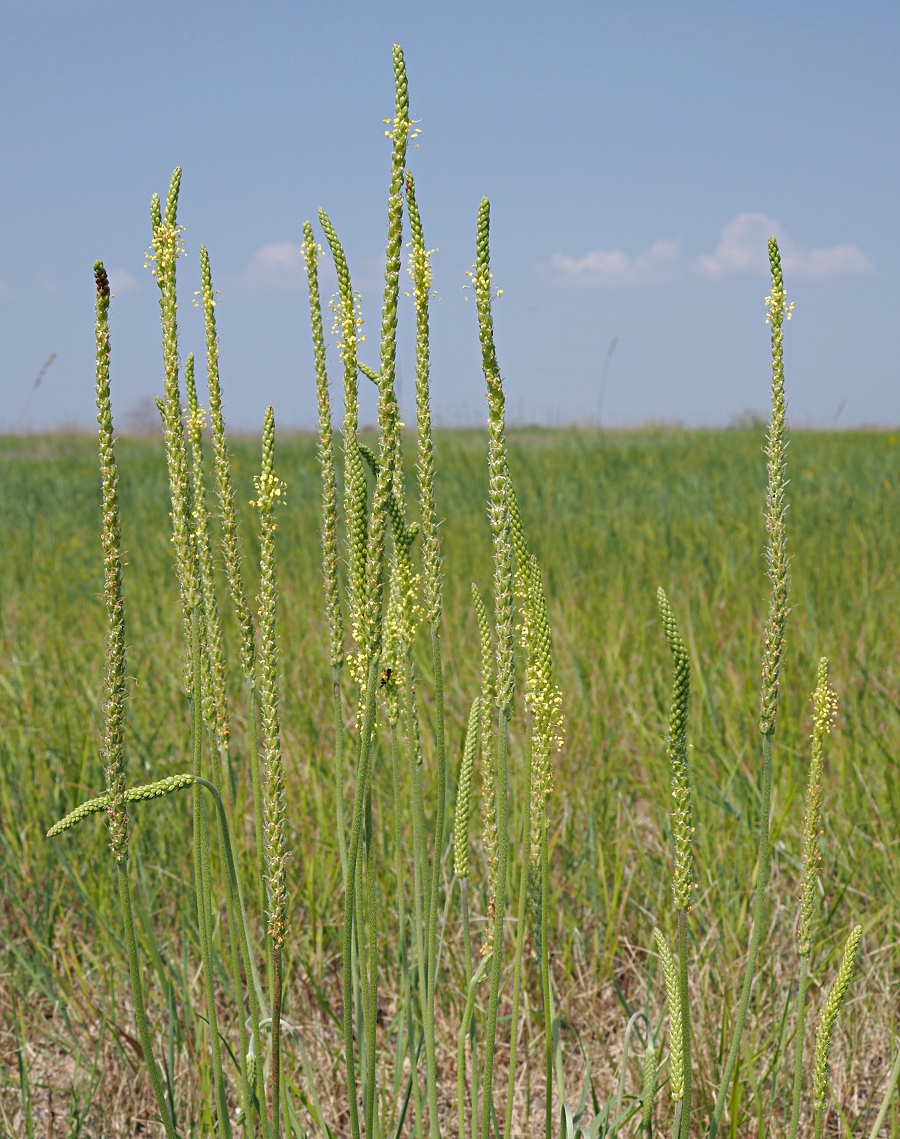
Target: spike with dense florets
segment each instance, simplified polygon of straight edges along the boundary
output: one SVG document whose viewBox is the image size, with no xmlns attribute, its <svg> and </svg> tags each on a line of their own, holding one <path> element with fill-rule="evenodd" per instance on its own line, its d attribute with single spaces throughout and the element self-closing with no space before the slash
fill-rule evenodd
<svg viewBox="0 0 900 1139">
<path fill-rule="evenodd" d="M 227 769 L 227 752 L 230 729 L 226 688 L 224 647 L 216 591 L 205 477 L 202 434 L 205 423 L 205 414 L 198 401 L 194 376 L 194 358 L 191 353 L 186 361 L 185 382 L 187 401 L 187 434 L 191 449 L 191 487 L 197 563 L 199 575 L 205 651 L 202 675 L 204 717 L 215 737 L 223 772 Z"/>
<path fill-rule="evenodd" d="M 678 629 L 674 614 L 664 591 L 660 588 L 657 595 L 659 608 L 667 641 L 673 657 L 674 670 L 667 742 L 667 754 L 670 762 L 672 795 L 672 826 L 675 848 L 673 879 L 673 896 L 676 910 L 690 910 L 693 885 L 692 866 L 692 840 L 693 832 L 686 727 L 690 689 L 690 663 L 686 647 Z"/>
<path fill-rule="evenodd" d="M 143 801 L 161 797 L 189 786 L 196 782 L 193 773 L 185 773 L 169 776 L 149 784 L 126 789 L 121 799 L 125 803 Z M 81 804 L 49 829 L 46 838 L 53 837 L 74 826 L 85 818 L 99 811 L 110 808 L 111 795 L 107 792 Z"/>
<path fill-rule="evenodd" d="M 332 667 L 342 665 L 344 650 L 344 631 L 338 577 L 337 516 L 337 498 L 333 432 L 323 326 L 317 267 L 320 253 L 310 223 L 306 222 L 303 227 L 304 239 L 301 247 L 307 268 L 311 326 L 315 365 L 319 431 L 318 450 L 322 481 L 322 543 L 326 617 L 328 622 Z"/>
<path fill-rule="evenodd" d="M 527 660 L 525 683 L 525 699 L 531 721 L 530 830 L 530 861 L 533 876 L 539 871 L 544 830 L 546 826 L 546 807 L 552 788 L 551 752 L 562 744 L 562 696 L 553 679 L 551 634 L 539 565 L 535 556 L 531 554 L 525 565 L 527 586 L 524 610 L 524 622 Z"/>
<path fill-rule="evenodd" d="M 476 240 L 476 263 L 472 280 L 476 299 L 483 370 L 487 386 L 489 441 L 488 467 L 489 473 L 489 515 L 494 547 L 494 582 L 497 643 L 497 665 L 496 698 L 498 707 L 508 715 L 512 707 L 514 675 L 513 668 L 513 554 L 510 514 L 509 480 L 505 434 L 505 400 L 494 342 L 491 306 L 491 281 L 489 240 L 490 210 L 488 199 L 483 199 L 479 209 Z"/>
<path fill-rule="evenodd" d="M 670 1090 L 673 1101 L 681 1100 L 685 1093 L 685 1068 L 682 1009 L 677 965 L 660 930 L 656 929 L 653 934 L 663 966 L 669 1022 L 669 1066 Z"/>
<path fill-rule="evenodd" d="M 471 708 L 469 716 L 460 771 L 453 828 L 454 852 L 454 872 L 457 878 L 464 879 L 468 877 L 470 867 L 469 860 L 469 820 L 474 762 L 477 748 L 481 707 L 480 697 L 476 696 Z"/>
<path fill-rule="evenodd" d="M 159 288 L 164 372 L 164 394 L 162 412 L 170 490 L 173 550 L 182 606 L 186 649 L 184 687 L 190 692 L 192 672 L 190 661 L 190 613 L 200 605 L 199 581 L 194 537 L 189 473 L 180 393 L 178 340 L 176 274 L 177 260 L 183 254 L 182 229 L 177 223 L 177 208 L 182 170 L 178 167 L 173 173 L 164 213 L 156 196 L 151 204 L 152 240 L 148 260 L 153 262 L 153 272 Z"/>
<path fill-rule="evenodd" d="M 840 968 L 823 1007 L 818 1028 L 814 1053 L 813 1092 L 815 1113 L 820 1113 L 824 1110 L 827 1090 L 829 1053 L 833 1034 L 837 1019 L 844 1003 L 852 976 L 856 957 L 862 933 L 862 925 L 857 925 L 851 932 L 846 942 Z"/>
<path fill-rule="evenodd" d="M 393 48 L 396 100 L 394 124 L 391 132 L 392 152 L 388 210 L 388 229 L 380 349 L 378 420 L 380 443 L 380 462 L 374 488 L 366 554 L 366 592 L 363 625 L 364 646 L 368 657 L 377 656 L 381 646 L 385 560 L 385 542 L 390 499 L 395 489 L 395 463 L 398 450 L 399 416 L 395 392 L 397 318 L 402 247 L 403 179 L 410 128 L 408 92 L 405 65 L 401 48 L 396 43 Z"/>
<path fill-rule="evenodd" d="M 417 465 L 419 484 L 422 533 L 423 591 L 427 619 L 434 626 L 440 622 L 442 607 L 442 584 L 440 542 L 434 491 L 434 445 L 432 431 L 430 396 L 429 304 L 432 283 L 431 252 L 426 247 L 421 219 L 415 196 L 415 186 L 411 173 L 406 173 L 406 193 L 412 238 L 409 272 L 413 280 L 413 293 L 416 312 L 416 399 L 417 421 Z"/>
<path fill-rule="evenodd" d="M 816 883 L 821 856 L 819 845 L 824 743 L 833 726 L 837 711 L 837 698 L 828 681 L 828 660 L 823 657 L 819 662 L 816 687 L 813 696 L 813 725 L 804 832 L 803 858 L 804 872 L 801 886 L 800 917 L 798 928 L 798 950 L 801 956 L 808 956 L 811 951 L 811 930 L 816 890 Z"/>
<path fill-rule="evenodd" d="M 792 306 L 787 303 L 777 241 L 772 237 L 769 241 L 769 254 L 771 274 L 771 294 L 766 300 L 768 313 L 767 322 L 771 324 L 772 370 L 772 409 L 766 445 L 768 480 L 766 511 L 766 527 L 769 539 L 766 551 L 766 563 L 771 589 L 762 663 L 762 681 L 760 711 L 760 728 L 763 733 L 771 733 L 775 727 L 782 663 L 784 653 L 789 591 L 789 558 L 787 552 L 786 526 L 787 504 L 785 495 L 787 450 L 783 355 L 783 325 L 785 317 L 790 318 Z"/>
<path fill-rule="evenodd" d="M 115 457 L 109 371 L 110 345 L 108 317 L 111 292 L 108 277 L 101 261 L 94 264 L 96 292 L 96 397 L 99 433 L 99 450 L 102 490 L 102 545 L 104 564 L 104 595 L 107 613 L 105 698 L 102 755 L 105 769 L 111 849 L 117 861 L 122 862 L 127 857 L 128 817 L 125 808 L 124 733 L 125 675 L 125 632 L 122 581 L 121 541 L 118 504 L 118 471 Z"/>
<path fill-rule="evenodd" d="M 268 899 L 268 932 L 277 950 L 283 945 L 287 927 L 286 863 L 288 858 L 285 815 L 285 782 L 281 747 L 277 680 L 277 636 L 276 627 L 277 593 L 275 550 L 276 504 L 284 501 L 284 484 L 274 473 L 274 412 L 269 406 L 264 419 L 261 473 L 255 478 L 257 508 L 260 520 L 260 584 L 258 618 L 260 641 L 258 661 L 260 704 L 266 776 L 264 798 Z"/>
<path fill-rule="evenodd" d="M 343 248 L 326 211 L 319 209 L 319 218 L 334 262 L 338 283 L 338 297 L 335 312 L 339 354 L 344 366 L 343 390 L 344 394 L 343 437 L 344 461 L 344 507 L 347 541 L 347 597 L 350 631 L 356 646 L 348 661 L 351 672 L 360 688 L 365 684 L 365 634 L 363 616 L 366 588 L 366 553 L 368 537 L 368 515 L 366 478 L 357 438 L 359 408 L 357 347 L 362 321 Z M 319 384 L 320 368 L 317 356 L 317 388 Z"/>
<path fill-rule="evenodd" d="M 219 369 L 219 351 L 215 317 L 215 292 L 213 288 L 208 251 L 202 246 L 200 252 L 201 282 L 201 301 L 204 317 L 207 358 L 207 379 L 210 419 L 225 568 L 230 592 L 238 623 L 241 662 L 245 677 L 253 679 L 255 664 L 255 651 L 253 618 L 244 587 L 234 492 L 223 417 Z"/>
</svg>

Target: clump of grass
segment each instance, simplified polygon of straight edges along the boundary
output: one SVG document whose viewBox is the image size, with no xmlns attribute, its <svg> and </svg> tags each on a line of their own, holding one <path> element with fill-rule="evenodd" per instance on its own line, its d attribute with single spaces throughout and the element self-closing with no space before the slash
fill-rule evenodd
<svg viewBox="0 0 900 1139">
<path fill-rule="evenodd" d="M 165 387 L 160 403 L 171 508 L 171 544 L 182 613 L 182 731 L 190 741 L 191 771 L 129 787 L 124 763 L 125 637 L 116 468 L 109 396 L 108 280 L 97 263 L 97 381 L 108 640 L 103 746 L 106 788 L 50 828 L 53 836 L 103 809 L 108 815 L 138 1032 L 160 1121 L 170 1139 L 195 1122 L 177 1120 L 170 1049 L 164 1072 L 154 1060 L 128 876 L 129 822 L 126 807 L 193 786 L 194 896 L 204 1001 L 194 1012 L 207 1131 L 266 1136 L 300 1133 L 303 1112 L 322 1135 L 438 1137 L 447 1130 L 444 1055 L 456 1056 L 455 1102 L 449 1107 L 460 1136 L 513 1135 L 520 1063 L 530 1090 L 533 1039 L 540 1041 L 544 1135 L 613 1139 L 625 1127 L 651 1135 L 662 1068 L 650 1007 L 634 1010 L 622 993 L 626 1021 L 617 1076 L 604 1096 L 587 1073 L 579 1101 L 567 1094 L 567 1019 L 560 1013 L 551 901 L 554 753 L 561 745 L 563 722 L 545 580 L 515 490 L 493 320 L 489 202 L 478 207 L 472 281 L 487 396 L 487 515 L 491 560 L 490 605 L 475 586 L 472 665 L 452 677 L 469 704 L 449 833 L 448 707 L 444 687 L 444 537 L 439 516 L 441 459 L 431 423 L 429 310 L 432 256 L 406 155 L 413 128 L 403 53 L 395 44 L 385 283 L 377 368 L 361 361 L 361 309 L 337 230 L 324 210 L 317 216 L 337 273 L 336 328 L 343 375 L 342 471 L 339 479 L 318 273 L 322 251 L 310 222 L 303 229 L 319 416 L 318 457 L 322 480 L 321 542 L 334 751 L 328 775 L 342 892 L 340 1017 L 345 1105 L 338 1121 L 327 1122 L 317 1093 L 318 1079 L 285 1012 L 291 979 L 285 956 L 294 937 L 287 787 L 281 705 L 276 506 L 286 498 L 274 465 L 274 412 L 267 409 L 254 503 L 259 517 L 258 611 L 250 611 L 222 407 L 214 294 L 208 254 L 201 249 L 200 268 L 219 539 L 245 686 L 249 772 L 232 768 L 228 659 L 207 498 L 203 424 L 192 356 L 185 362 L 182 397 L 176 273 L 183 240 L 176 216 L 182 172 L 175 170 L 165 205 L 153 198 L 151 257 L 160 292 Z M 789 313 L 775 240 L 771 240 L 772 412 L 767 438 L 766 560 L 771 589 L 762 660 L 760 701 L 761 765 L 752 931 L 731 1036 L 708 1123 L 712 1139 L 725 1118 L 749 1010 L 765 920 L 771 837 L 774 732 L 779 710 L 789 608 L 783 331 Z M 660 929 L 653 932 L 665 983 L 669 1025 L 668 1077 L 676 1139 L 687 1139 L 695 1108 L 689 921 L 695 890 L 695 821 L 688 742 L 691 652 L 663 590 L 657 599 L 674 667 L 666 751 L 670 774 L 676 955 Z M 803 1085 L 804 1034 L 818 857 L 823 748 L 835 706 L 823 662 L 817 678 L 798 937 L 800 968 L 790 1133 L 796 1136 Z M 409 495 L 395 382 L 404 218 L 408 219 L 416 335 L 415 495 Z M 855 924 L 819 1018 L 811 1081 L 816 1139 L 826 1116 L 830 1044 L 849 987 L 863 929 Z M 359 375 L 378 388 L 377 449 L 359 439 Z M 473 845 L 469 827 L 474 787 L 483 788 L 483 840 Z M 302 1055 L 304 1087 L 289 1079 L 283 1057 L 290 1039 Z M 237 1051 L 219 1014 L 225 996 L 237 1010 Z M 240 857 L 243 809 L 255 821 L 249 858 Z M 456 919 L 463 941 L 462 961 L 446 960 Z M 207 795 L 218 823 L 218 863 L 208 834 Z M 893 1070 L 873 1137 L 884 1120 L 900 1069 Z M 484 929 L 481 955 L 472 952 L 474 921 Z M 496 1104 L 505 1059 L 505 1112 Z M 456 1002 L 456 1022 L 447 1028 L 445 1006 Z M 379 769 L 389 759 L 389 792 Z M 466 654 L 454 645 L 454 670 Z M 218 928 L 221 897 L 227 930 Z"/>
</svg>

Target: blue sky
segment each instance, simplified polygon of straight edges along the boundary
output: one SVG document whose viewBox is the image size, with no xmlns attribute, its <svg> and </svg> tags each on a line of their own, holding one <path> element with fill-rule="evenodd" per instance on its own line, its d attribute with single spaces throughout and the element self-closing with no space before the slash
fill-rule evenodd
<svg viewBox="0 0 900 1139">
<path fill-rule="evenodd" d="M 113 386 L 119 424 L 140 423 L 161 378 L 155 285 L 144 267 L 150 194 L 165 190 L 173 166 L 184 166 L 181 218 L 189 256 L 181 264 L 183 353 L 203 345 L 199 314 L 190 303 L 198 282 L 198 245 L 208 245 L 218 289 L 226 417 L 235 427 L 252 428 L 270 401 L 282 425 L 313 425 L 312 361 L 298 253 L 302 222 L 324 205 L 342 236 L 374 345 L 379 316 L 389 151 L 381 121 L 392 113 L 390 46 L 395 39 L 405 46 L 413 114 L 423 132 L 411 157 L 429 245 L 437 248 L 433 392 L 436 415 L 443 423 L 480 423 L 484 408 L 474 312 L 463 289 L 474 254 L 474 220 L 481 195 L 491 198 L 498 349 L 513 421 L 563 423 L 596 420 L 608 346 L 618 337 L 607 375 L 601 415 L 608 426 L 662 421 L 714 426 L 767 406 L 765 238 L 773 230 L 783 242 L 788 292 L 797 305 L 785 348 L 792 421 L 816 426 L 900 423 L 900 161 L 897 144 L 900 5 L 879 3 L 522 2 L 269 3 L 0 0 L 3 175 L 0 198 L 6 222 L 0 236 L 0 429 L 91 424 L 93 412 L 91 263 L 101 256 L 113 274 Z M 412 401 L 413 370 L 408 311 L 400 358 L 401 400 Z M 58 354 L 35 392 L 32 383 L 51 352 Z"/>
</svg>

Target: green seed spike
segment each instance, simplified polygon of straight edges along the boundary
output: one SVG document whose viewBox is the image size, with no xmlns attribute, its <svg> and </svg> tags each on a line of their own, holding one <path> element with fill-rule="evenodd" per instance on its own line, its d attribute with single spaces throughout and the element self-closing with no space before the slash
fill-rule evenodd
<svg viewBox="0 0 900 1139">
<path fill-rule="evenodd" d="M 774 728 L 777 711 L 781 670 L 784 652 L 789 590 L 789 559 L 787 553 L 786 526 L 787 503 L 785 495 L 787 450 L 783 355 L 783 324 L 786 316 L 790 320 L 793 304 L 787 304 L 778 246 L 774 237 L 769 239 L 769 254 L 771 273 L 771 292 L 766 301 L 768 311 L 767 322 L 771 324 L 772 373 L 772 411 L 766 445 L 768 484 L 766 511 L 766 527 L 769 538 L 766 554 L 767 572 L 772 586 L 762 662 L 762 681 L 760 711 L 760 728 L 763 733 L 770 733 Z"/>
<path fill-rule="evenodd" d="M 190 692 L 192 668 L 189 662 L 191 638 L 190 613 L 199 606 L 199 580 L 196 562 L 189 474 L 180 396 L 176 280 L 177 259 L 183 254 L 182 232 L 177 223 L 177 205 L 181 174 L 177 168 L 172 177 L 164 214 L 161 218 L 158 198 L 151 203 L 152 243 L 148 259 L 154 263 L 153 272 L 159 288 L 164 370 L 164 431 L 172 507 L 173 547 L 182 605 L 186 647 L 185 688 Z"/>
<path fill-rule="evenodd" d="M 846 942 L 840 968 L 826 999 L 820 1018 L 814 1054 L 813 1089 L 817 1135 L 821 1129 L 821 1115 L 825 1108 L 828 1076 L 829 1055 L 834 1029 L 849 987 L 862 934 L 862 925 L 857 925 L 851 932 Z"/>
<path fill-rule="evenodd" d="M 524 566 L 528 588 L 524 612 L 527 653 L 525 692 L 526 705 L 531 713 L 530 856 L 532 876 L 538 875 L 547 813 L 547 804 L 552 788 L 551 754 L 561 743 L 562 723 L 561 694 L 553 679 L 551 632 L 540 570 L 536 557 L 531 554 Z"/>
<path fill-rule="evenodd" d="M 332 667 L 338 667 L 343 663 L 344 649 L 344 630 L 339 588 L 337 530 L 337 497 L 333 433 L 322 314 L 318 277 L 319 250 L 315 241 L 311 224 L 305 221 L 303 229 L 304 240 L 301 246 L 307 269 L 312 340 L 313 340 L 319 422 L 318 454 L 322 478 L 322 524 L 321 533 L 326 616 L 329 630 Z"/>
<path fill-rule="evenodd" d="M 511 709 L 513 697 L 513 622 L 512 547 L 509 482 L 505 434 L 505 401 L 494 342 L 491 306 L 491 281 L 489 240 L 490 220 L 490 205 L 485 197 L 479 208 L 476 239 L 476 263 L 473 278 L 481 344 L 483 369 L 487 386 L 489 438 L 489 515 L 494 547 L 494 580 L 497 641 L 497 671 L 496 696 L 498 707 L 507 711 Z"/>
<path fill-rule="evenodd" d="M 334 262 L 338 280 L 338 303 L 336 322 L 339 331 L 338 350 L 344 366 L 344 407 L 343 430 L 344 466 L 344 507 L 348 547 L 348 571 L 347 596 L 351 634 L 358 648 L 349 661 L 352 674 L 361 688 L 365 683 L 365 659 L 363 614 L 366 586 L 366 550 L 368 537 L 367 490 L 365 474 L 359 452 L 357 435 L 359 410 L 357 344 L 362 321 L 342 245 L 326 212 L 320 208 L 319 217 Z"/>
<path fill-rule="evenodd" d="M 670 1090 L 673 1101 L 680 1101 L 684 1096 L 684 1068 L 682 1014 L 679 984 L 678 968 L 660 930 L 654 929 L 654 938 L 663 965 L 669 1021 L 670 1055 L 669 1066 Z"/>
<path fill-rule="evenodd" d="M 837 698 L 828 681 L 828 660 L 823 657 L 819 662 L 816 687 L 813 696 L 814 709 L 810 767 L 807 794 L 807 809 L 804 824 L 803 862 L 804 870 L 801 888 L 800 917 L 798 928 L 798 950 L 801 956 L 808 956 L 811 951 L 811 929 L 814 912 L 817 876 L 821 859 L 819 844 L 824 742 L 833 726 L 837 710 Z"/>
<path fill-rule="evenodd" d="M 96 293 L 96 400 L 98 412 L 99 448 L 102 489 L 102 546 L 104 562 L 104 593 L 107 615 L 104 727 L 102 752 L 106 775 L 110 846 L 116 860 L 121 863 L 127 858 L 128 817 L 124 807 L 125 785 L 124 754 L 125 670 L 126 653 L 120 531 L 118 501 L 118 471 L 115 457 L 109 374 L 110 346 L 108 315 L 111 295 L 109 281 L 103 263 L 99 261 L 94 266 Z"/>
<path fill-rule="evenodd" d="M 396 338 L 402 244 L 403 180 L 411 121 L 409 117 L 408 83 L 402 50 L 398 44 L 393 44 L 393 55 L 396 101 L 393 129 L 389 133 L 392 140 L 392 153 L 388 208 L 388 234 L 385 265 L 385 281 L 380 346 L 378 419 L 381 461 L 374 489 L 366 555 L 366 599 L 364 619 L 364 643 L 369 654 L 375 656 L 380 650 L 382 627 L 386 531 L 389 500 L 393 492 L 399 428 L 399 414 L 395 394 Z"/>
<path fill-rule="evenodd" d="M 277 593 L 275 553 L 276 503 L 283 501 L 284 485 L 274 472 L 274 412 L 270 406 L 264 416 L 261 474 L 255 478 L 257 508 L 260 519 L 260 583 L 258 619 L 260 646 L 258 661 L 260 704 L 265 764 L 265 820 L 268 896 L 269 902 L 268 933 L 277 950 L 283 945 L 287 930 L 286 909 L 287 904 L 286 863 L 288 858 L 285 817 L 285 783 L 281 747 L 277 679 L 277 640 L 276 623 Z"/>
<path fill-rule="evenodd" d="M 481 704 L 480 697 L 476 696 L 470 711 L 460 772 L 453 828 L 454 850 L 454 872 L 457 878 L 464 879 L 468 877 L 470 869 L 469 856 L 469 832 L 468 828 L 471 799 L 472 779 L 475 755 L 477 749 Z"/>
<path fill-rule="evenodd" d="M 417 467 L 419 483 L 422 526 L 423 589 L 426 616 L 430 624 L 437 625 L 440 621 L 442 609 L 442 583 L 440 542 L 434 490 L 434 447 L 430 403 L 429 303 L 432 283 L 431 252 L 426 248 L 421 218 L 415 194 L 415 185 L 411 173 L 406 173 L 406 194 L 412 238 L 409 270 L 413 281 L 413 293 L 416 312 L 416 398 L 417 420 Z"/>
<path fill-rule="evenodd" d="M 693 832 L 686 731 L 686 726 L 690 689 L 690 665 L 687 650 L 678 629 L 673 610 L 661 587 L 656 594 L 666 637 L 673 657 L 674 670 L 668 731 L 667 750 L 671 772 L 672 794 L 672 823 L 675 846 L 675 856 L 673 876 L 673 896 L 676 910 L 690 910 L 693 886 L 692 865 L 692 838 Z"/>
<path fill-rule="evenodd" d="M 219 368 L 219 352 L 215 313 L 216 303 L 208 252 L 204 246 L 200 248 L 201 298 L 205 328 L 208 396 L 216 482 L 222 531 L 222 544 L 227 580 L 238 623 L 241 662 L 245 676 L 251 679 L 254 673 L 255 650 L 253 620 L 244 585 L 243 578 L 234 491 L 223 416 Z"/>
<path fill-rule="evenodd" d="M 216 592 L 211 538 L 210 534 L 202 435 L 205 424 L 205 414 L 198 401 L 194 372 L 194 356 L 190 353 L 185 364 L 185 385 L 187 400 L 186 430 L 191 452 L 191 495 L 194 506 L 193 514 L 196 545 L 196 554 L 202 604 L 204 660 L 202 673 L 204 718 L 215 739 L 220 758 L 223 789 L 227 792 L 228 744 L 230 732 L 225 673 L 225 655 Z"/>
<path fill-rule="evenodd" d="M 192 773 L 184 773 L 170 776 L 152 783 L 133 788 L 126 789 L 122 798 L 124 803 L 145 801 L 164 796 L 193 784 L 195 780 Z M 81 804 L 48 830 L 46 837 L 51 838 L 71 828 L 84 819 L 95 813 L 108 808 L 111 795 L 107 792 Z"/>
</svg>

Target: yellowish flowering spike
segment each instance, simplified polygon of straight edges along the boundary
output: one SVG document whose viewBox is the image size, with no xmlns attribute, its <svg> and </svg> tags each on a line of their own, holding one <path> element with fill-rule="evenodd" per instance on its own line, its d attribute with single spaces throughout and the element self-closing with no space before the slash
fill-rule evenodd
<svg viewBox="0 0 900 1139">
<path fill-rule="evenodd" d="M 819 662 L 816 687 L 813 696 L 813 727 L 811 745 L 811 760 L 808 781 L 806 811 L 804 826 L 803 863 L 804 867 L 800 901 L 800 919 L 798 927 L 798 950 L 801 956 L 809 956 L 812 942 L 811 930 L 815 904 L 816 884 L 821 855 L 819 846 L 823 764 L 825 739 L 832 729 L 837 714 L 837 697 L 828 680 L 828 660 L 823 657 Z"/>
<path fill-rule="evenodd" d="M 487 386 L 489 439 L 489 515 L 494 547 L 494 583 L 497 642 L 497 666 L 496 697 L 498 706 L 508 713 L 512 706 L 514 677 L 513 668 L 513 570 L 509 483 L 505 433 L 505 400 L 494 341 L 491 307 L 491 282 L 489 237 L 490 221 L 490 207 L 487 199 L 483 199 L 479 210 L 476 239 L 476 264 L 473 282 L 475 293 L 482 353 L 482 363 Z"/>
<path fill-rule="evenodd" d="M 771 324 L 772 372 L 772 411 L 767 438 L 768 478 L 766 513 L 766 527 L 769 539 L 766 551 L 766 563 L 771 586 L 770 604 L 766 625 L 762 669 L 760 727 L 763 734 L 774 731 L 777 710 L 781 670 L 784 652 L 789 592 L 789 563 L 786 532 L 786 463 L 787 451 L 783 353 L 783 321 L 790 308 L 786 301 L 779 249 L 775 238 L 768 240 L 772 284 L 768 307 L 768 320 Z"/>
<path fill-rule="evenodd" d="M 274 414 L 271 406 L 265 413 L 261 473 L 255 478 L 256 501 L 260 522 L 260 585 L 258 619 L 260 642 L 258 661 L 260 704 L 265 765 L 264 811 L 265 819 L 268 898 L 269 904 L 268 933 L 276 949 L 282 948 L 287 930 L 287 902 L 286 863 L 289 857 L 286 840 L 285 804 L 285 783 L 281 746 L 277 676 L 277 591 L 275 551 L 276 505 L 284 499 L 284 484 L 277 478 L 274 468 Z"/>
<path fill-rule="evenodd" d="M 427 619 L 434 626 L 440 622 L 442 610 L 442 582 L 440 545 L 434 486 L 434 446 L 431 421 L 430 392 L 429 302 L 432 282 L 431 252 L 426 248 L 421 218 L 415 195 L 415 185 L 411 173 L 406 173 L 406 193 L 412 239 L 410 259 L 410 273 L 413 279 L 416 316 L 416 396 L 417 418 L 417 466 L 419 482 L 422 531 L 423 590 Z"/>
</svg>

